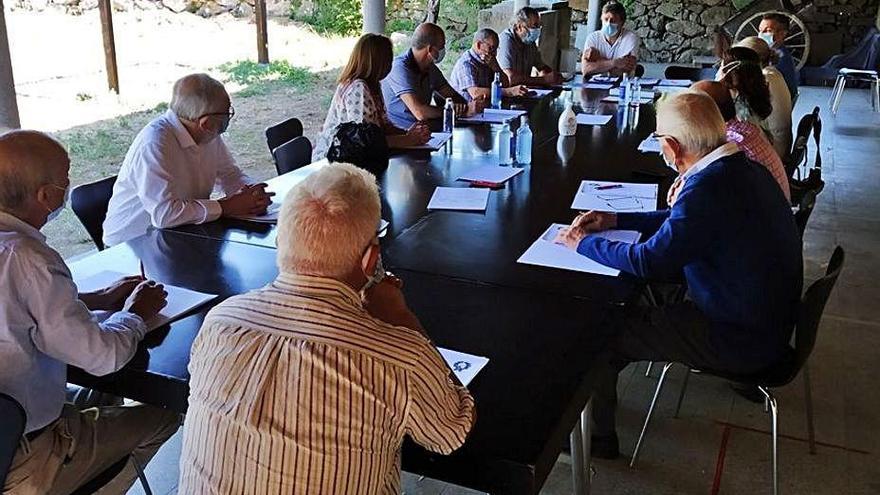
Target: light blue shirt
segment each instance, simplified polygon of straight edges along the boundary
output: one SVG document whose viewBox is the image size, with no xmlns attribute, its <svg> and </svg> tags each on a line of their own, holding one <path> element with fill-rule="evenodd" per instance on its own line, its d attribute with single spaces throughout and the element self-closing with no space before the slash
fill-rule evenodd
<svg viewBox="0 0 880 495">
<path fill-rule="evenodd" d="M 143 320 L 137 315 L 127 312 L 116 312 L 101 324 L 97 323 L 84 303 L 79 300 L 77 288 L 65 263 L 59 254 L 46 244 L 44 236 L 34 227 L 7 213 L 0 212 L 0 292 L 0 391 L 13 397 L 23 406 L 27 416 L 26 432 L 38 430 L 58 419 L 65 400 L 68 363 L 95 375 L 103 375 L 117 370 L 131 359 L 146 331 Z"/>
<path fill-rule="evenodd" d="M 395 126 L 405 130 L 418 121 L 400 97 L 404 94 L 411 94 L 418 100 L 424 104 L 430 104 L 433 94 L 449 84 L 440 70 L 432 63 L 424 73 L 419 68 L 411 49 L 394 59 L 390 73 L 381 82 L 383 94 L 387 109 L 388 117 Z"/>
</svg>

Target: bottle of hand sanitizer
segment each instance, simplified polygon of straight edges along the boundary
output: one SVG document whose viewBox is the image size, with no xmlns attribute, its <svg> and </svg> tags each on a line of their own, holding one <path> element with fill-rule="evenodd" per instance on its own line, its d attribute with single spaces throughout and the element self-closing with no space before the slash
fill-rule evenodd
<svg viewBox="0 0 880 495">
<path fill-rule="evenodd" d="M 572 136 L 576 134 L 577 126 L 577 120 L 576 115 L 573 110 L 571 101 L 567 101 L 565 109 L 560 116 L 558 124 L 558 132 L 560 136 Z"/>
</svg>

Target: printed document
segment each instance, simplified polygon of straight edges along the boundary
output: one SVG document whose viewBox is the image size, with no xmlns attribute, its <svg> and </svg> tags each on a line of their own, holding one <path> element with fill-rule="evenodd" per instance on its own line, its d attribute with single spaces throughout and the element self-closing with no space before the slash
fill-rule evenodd
<svg viewBox="0 0 880 495">
<path fill-rule="evenodd" d="M 427 207 L 430 210 L 437 210 L 441 209 L 452 210 L 486 211 L 489 193 L 489 189 L 482 188 L 462 187 L 436 187 L 431 199 Z"/>
<path fill-rule="evenodd" d="M 478 356 L 438 347 L 439 352 L 462 384 L 466 387 L 490 360 L 486 357 Z"/>
<path fill-rule="evenodd" d="M 552 224 L 525 252 L 516 262 L 520 263 L 611 276 L 619 275 L 619 270 L 602 265 L 565 246 L 554 242 L 559 230 L 569 226 L 562 224 Z M 636 231 L 618 230 L 610 230 L 590 235 L 617 241 L 632 243 L 639 241 L 640 233 Z"/>
<path fill-rule="evenodd" d="M 524 169 L 507 166 L 489 165 L 472 169 L 466 172 L 458 178 L 458 180 L 496 183 L 500 184 L 523 172 Z"/>
<path fill-rule="evenodd" d="M 590 210 L 610 212 L 647 212 L 656 210 L 658 191 L 658 184 L 646 184 L 583 180 L 574 198 L 571 208 L 585 211 Z"/>
<path fill-rule="evenodd" d="M 602 126 L 607 124 L 612 119 L 612 115 L 598 115 L 582 113 L 576 116 L 578 125 L 593 125 Z"/>
</svg>

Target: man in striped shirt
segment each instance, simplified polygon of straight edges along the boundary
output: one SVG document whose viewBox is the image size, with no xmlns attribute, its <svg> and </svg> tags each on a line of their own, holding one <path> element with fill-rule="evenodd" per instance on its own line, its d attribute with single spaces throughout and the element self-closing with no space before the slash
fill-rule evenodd
<svg viewBox="0 0 880 495">
<path fill-rule="evenodd" d="M 265 288 L 224 301 L 209 313 L 193 346 L 190 364 L 191 388 L 181 461 L 180 494 L 399 494 L 401 444 L 405 434 L 429 450 L 447 454 L 462 445 L 474 422 L 474 402 L 467 390 L 458 383 L 403 298 L 398 279 L 383 274 L 376 231 L 381 209 L 376 181 L 369 173 L 346 164 L 330 164 L 312 174 L 290 192 L 282 207 L 278 235 L 279 277 Z"/>
</svg>

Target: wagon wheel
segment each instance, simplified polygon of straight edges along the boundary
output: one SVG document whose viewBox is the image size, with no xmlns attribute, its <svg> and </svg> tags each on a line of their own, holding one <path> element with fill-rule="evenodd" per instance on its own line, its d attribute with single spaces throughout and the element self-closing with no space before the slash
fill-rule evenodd
<svg viewBox="0 0 880 495">
<path fill-rule="evenodd" d="M 801 69 L 807 61 L 810 49 L 810 35 L 803 21 L 793 14 L 787 12 L 775 11 L 757 13 L 747 18 L 738 28 L 735 35 L 735 40 L 740 40 L 747 37 L 758 35 L 758 27 L 764 15 L 768 13 L 774 13 L 783 15 L 789 18 L 790 23 L 789 32 L 785 39 L 785 45 L 790 51 L 795 62 L 796 69 Z"/>
</svg>

